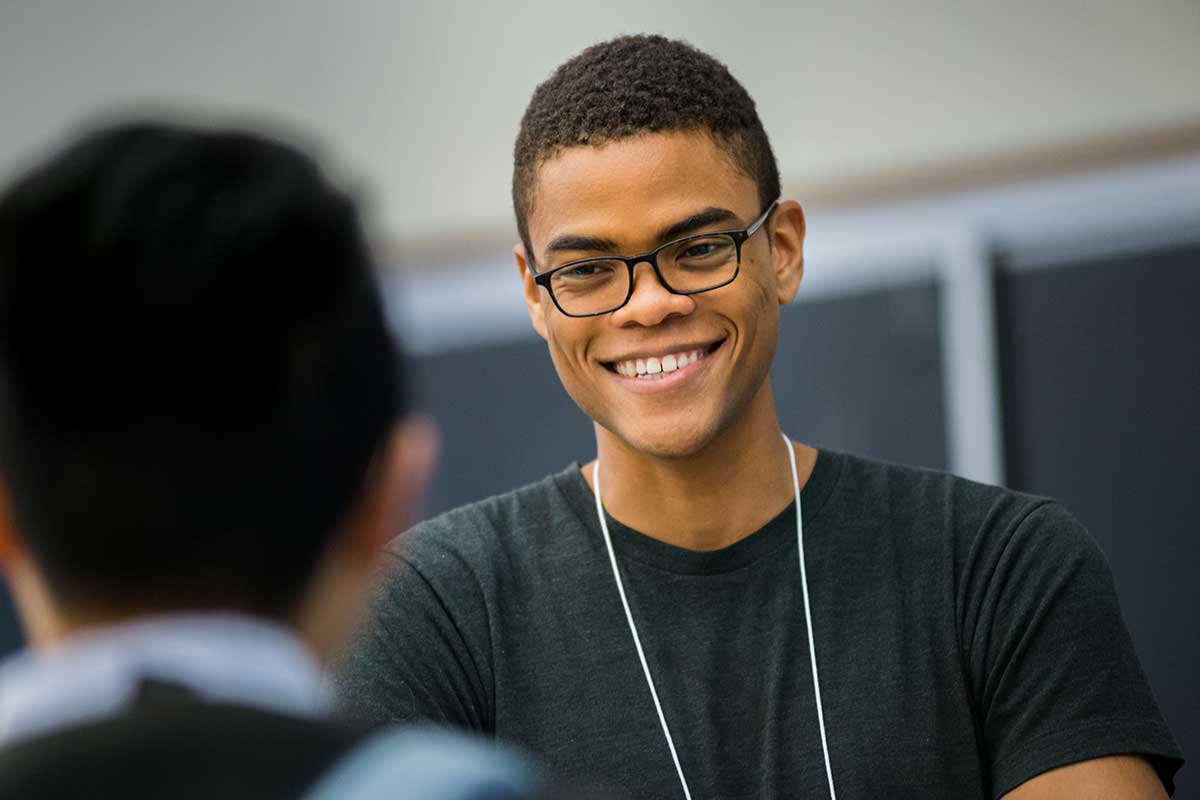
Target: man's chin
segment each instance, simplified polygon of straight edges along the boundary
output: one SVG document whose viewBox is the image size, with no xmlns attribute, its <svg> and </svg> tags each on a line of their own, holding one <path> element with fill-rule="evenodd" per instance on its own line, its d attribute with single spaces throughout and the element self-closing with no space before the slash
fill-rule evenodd
<svg viewBox="0 0 1200 800">
<path fill-rule="evenodd" d="M 693 425 L 663 425 L 654 430 L 621 430 L 615 434 L 632 450 L 645 457 L 657 459 L 684 459 L 695 455 L 703 450 L 712 440 L 712 432 L 705 427 Z"/>
</svg>

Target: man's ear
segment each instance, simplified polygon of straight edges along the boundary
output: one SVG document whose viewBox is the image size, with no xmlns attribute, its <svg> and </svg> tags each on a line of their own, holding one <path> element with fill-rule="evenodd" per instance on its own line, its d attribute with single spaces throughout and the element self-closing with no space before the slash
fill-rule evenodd
<svg viewBox="0 0 1200 800">
<path fill-rule="evenodd" d="M 543 339 L 547 340 L 547 333 L 545 323 L 545 310 L 543 306 L 549 299 L 534 280 L 529 265 L 525 246 L 521 243 L 517 243 L 512 250 L 523 282 L 524 297 L 533 328 Z"/>
<path fill-rule="evenodd" d="M 790 304 L 798 291 L 803 275 L 804 266 L 803 249 L 806 225 L 803 209 L 798 202 L 789 200 L 779 204 L 772 215 L 770 222 L 773 264 L 775 271 L 779 305 Z"/>
</svg>

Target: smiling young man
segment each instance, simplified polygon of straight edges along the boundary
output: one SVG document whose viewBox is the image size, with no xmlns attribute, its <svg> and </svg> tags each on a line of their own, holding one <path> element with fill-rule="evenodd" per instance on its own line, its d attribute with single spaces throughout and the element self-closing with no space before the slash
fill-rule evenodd
<svg viewBox="0 0 1200 800">
<path fill-rule="evenodd" d="M 793 300 L 802 279 L 805 219 L 798 203 L 782 199 L 774 157 L 751 98 L 719 62 L 681 42 L 635 35 L 593 46 L 563 65 L 533 95 L 516 142 L 513 197 L 522 242 L 515 249 L 529 314 L 569 395 L 595 422 L 597 458 L 526 487 L 441 515 L 405 536 L 366 629 L 347 658 L 339 680 L 348 704 L 376 717 L 436 719 L 522 743 L 570 778 L 617 786 L 635 797 L 1010 797 L 1091 796 L 1161 797 L 1182 760 L 1137 663 L 1103 556 L 1080 525 L 1055 503 L 931 472 L 887 465 L 794 443 L 779 429 L 769 375 L 783 306 Z"/>
</svg>

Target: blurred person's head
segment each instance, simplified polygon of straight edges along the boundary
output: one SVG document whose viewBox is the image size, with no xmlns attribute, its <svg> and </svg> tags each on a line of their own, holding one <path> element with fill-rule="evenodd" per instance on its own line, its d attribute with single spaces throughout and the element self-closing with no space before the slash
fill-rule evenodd
<svg viewBox="0 0 1200 800">
<path fill-rule="evenodd" d="M 778 338 L 779 308 L 793 299 L 803 273 L 804 214 L 798 202 L 779 200 L 780 178 L 771 147 L 751 96 L 720 61 L 684 43 L 657 36 L 623 36 L 588 48 L 563 64 L 535 90 L 523 117 L 514 150 L 513 201 L 521 241 L 514 250 L 533 327 L 546 341 L 559 378 L 575 402 L 597 423 L 600 440 L 664 459 L 695 454 L 746 419 L 775 420 L 768 374 Z M 605 303 L 567 308 L 563 298 L 595 297 L 608 282 L 614 285 Z M 725 252 L 718 271 L 710 263 Z"/>
<path fill-rule="evenodd" d="M 357 612 L 376 555 L 416 502 L 435 449 L 429 429 L 408 417 L 407 377 L 388 330 L 371 262 L 353 201 L 330 185 L 310 158 L 260 135 L 138 123 L 108 128 L 84 137 L 18 181 L 0 199 L 0 556 L 33 643 L 50 643 L 76 629 L 145 614 L 185 610 L 230 610 L 269 617 L 298 627 L 321 653 L 336 645 Z"/>
</svg>

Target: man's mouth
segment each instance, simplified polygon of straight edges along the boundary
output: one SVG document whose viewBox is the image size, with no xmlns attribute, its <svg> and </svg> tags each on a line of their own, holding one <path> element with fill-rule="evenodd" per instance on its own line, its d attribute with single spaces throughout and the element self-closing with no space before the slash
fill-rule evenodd
<svg viewBox="0 0 1200 800">
<path fill-rule="evenodd" d="M 726 341 L 722 339 L 707 346 L 685 348 L 677 351 L 651 355 L 642 355 L 609 362 L 603 362 L 606 368 L 622 376 L 647 381 L 660 380 L 705 358 L 719 348 Z"/>
</svg>

